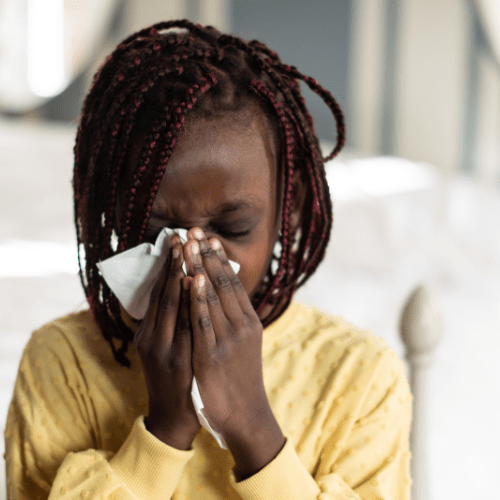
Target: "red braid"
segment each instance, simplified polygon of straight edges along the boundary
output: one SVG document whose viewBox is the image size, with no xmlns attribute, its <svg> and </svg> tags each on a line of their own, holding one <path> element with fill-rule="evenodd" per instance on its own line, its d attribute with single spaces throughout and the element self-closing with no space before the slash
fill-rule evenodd
<svg viewBox="0 0 500 500">
<path fill-rule="evenodd" d="M 279 177 L 282 181 L 283 208 L 281 215 L 280 254 L 270 265 L 265 278 L 265 290 L 252 296 L 252 305 L 259 314 L 270 303 L 271 311 L 262 321 L 264 327 L 272 323 L 286 310 L 297 288 L 311 276 L 324 257 L 333 221 L 332 206 L 323 164 L 339 152 L 345 142 L 345 128 L 341 110 L 332 95 L 312 78 L 301 74 L 295 67 L 283 64 L 276 53 L 257 40 L 246 41 L 185 20 L 158 23 L 133 34 L 123 41 L 105 61 L 94 77 L 82 110 L 74 151 L 75 161 L 73 181 L 75 220 L 81 281 L 93 313 L 118 362 L 129 367 L 126 351 L 134 335 L 121 318 L 119 302 L 104 281 L 96 266 L 98 261 L 142 243 L 154 201 L 179 135 L 190 112 L 196 117 L 238 112 L 257 103 L 268 118 L 284 156 Z M 332 152 L 323 159 L 312 119 L 300 90 L 299 80 L 304 81 L 329 107 L 336 122 L 337 142 Z M 305 201 L 296 227 L 290 222 L 294 208 L 292 195 L 294 176 L 298 171 L 304 181 Z M 140 136 L 142 146 L 132 172 L 127 172 L 127 160 L 132 144 Z M 116 217 L 118 205 L 123 207 L 120 221 Z M 122 341 L 118 349 L 115 340 Z"/>
</svg>

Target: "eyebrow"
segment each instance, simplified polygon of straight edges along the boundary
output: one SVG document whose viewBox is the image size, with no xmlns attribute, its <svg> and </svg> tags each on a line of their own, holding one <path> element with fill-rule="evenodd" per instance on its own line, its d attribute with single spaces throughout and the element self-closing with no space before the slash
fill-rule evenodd
<svg viewBox="0 0 500 500">
<path fill-rule="evenodd" d="M 250 200 L 243 199 L 235 200 L 228 202 L 223 203 L 217 206 L 213 212 L 209 213 L 210 217 L 236 212 L 243 209 L 247 209 L 260 210 L 260 204 L 250 198 Z M 158 211 L 152 211 L 151 217 L 160 217 L 164 214 Z"/>
</svg>

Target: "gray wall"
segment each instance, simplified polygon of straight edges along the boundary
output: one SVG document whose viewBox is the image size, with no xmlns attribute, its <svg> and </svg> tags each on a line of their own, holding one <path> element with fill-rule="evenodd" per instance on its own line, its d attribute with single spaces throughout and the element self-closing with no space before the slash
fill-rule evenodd
<svg viewBox="0 0 500 500">
<path fill-rule="evenodd" d="M 296 66 L 301 72 L 318 80 L 319 84 L 331 92 L 345 113 L 347 109 L 347 82 L 350 20 L 351 16 L 351 2 L 347 0 L 283 0 L 259 1 L 231 0 L 232 32 L 245 39 L 250 40 L 255 38 L 265 43 L 279 54 L 284 63 Z M 301 82 L 305 99 L 315 121 L 316 131 L 320 138 L 335 141 L 335 125 L 333 116 L 321 99 L 311 92 L 307 86 Z M 350 121 L 346 115 L 347 128 Z"/>
</svg>

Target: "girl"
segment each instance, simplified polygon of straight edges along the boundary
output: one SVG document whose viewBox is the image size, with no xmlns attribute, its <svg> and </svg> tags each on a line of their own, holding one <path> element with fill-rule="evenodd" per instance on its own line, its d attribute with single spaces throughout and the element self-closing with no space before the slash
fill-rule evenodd
<svg viewBox="0 0 500 500">
<path fill-rule="evenodd" d="M 323 163 L 335 156 L 345 143 L 342 114 L 331 94 L 256 40 L 248 42 L 184 20 L 161 23 L 130 36 L 114 51 L 95 76 L 83 108 L 75 145 L 74 194 L 80 275 L 91 308 L 56 320 L 34 332 L 23 354 L 5 431 L 8 492 L 9 499 L 211 499 L 276 500 L 409 499 L 409 436 L 412 400 L 401 363 L 383 341 L 337 318 L 291 300 L 296 289 L 310 277 L 324 256 L 332 224 L 332 209 Z M 145 318 L 132 319 L 109 288 L 96 264 L 145 242 L 153 242 L 164 227 L 189 229 L 187 244 L 174 234 L 168 241 L 168 257 L 150 298 Z M 302 80 L 330 107 L 337 124 L 337 145 L 328 157 L 322 158 L 317 137 L 297 81 Z M 200 424 L 190 395 L 192 376 L 196 376 L 207 420 L 225 440 L 226 450 Z M 229 264 L 229 259 L 241 264 L 237 275 Z"/>
</svg>

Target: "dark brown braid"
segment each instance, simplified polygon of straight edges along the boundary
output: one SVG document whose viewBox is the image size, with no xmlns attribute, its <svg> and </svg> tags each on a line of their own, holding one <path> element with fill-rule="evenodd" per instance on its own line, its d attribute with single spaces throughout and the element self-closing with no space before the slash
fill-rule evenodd
<svg viewBox="0 0 500 500">
<path fill-rule="evenodd" d="M 75 220 L 81 281 L 92 311 L 118 362 L 126 367 L 131 365 L 126 353 L 134 334 L 121 318 L 119 302 L 106 284 L 96 266 L 99 261 L 140 244 L 143 240 L 155 197 L 179 135 L 183 131 L 187 118 L 212 117 L 240 111 L 257 104 L 269 120 L 283 155 L 283 165 L 278 177 L 283 201 L 280 237 L 281 255 L 275 255 L 264 280 L 264 292 L 255 294 L 251 301 L 258 314 L 268 303 L 274 307 L 262 322 L 264 328 L 276 320 L 288 307 L 296 290 L 312 275 L 324 257 L 332 226 L 332 206 L 323 163 L 334 157 L 344 145 L 345 131 L 342 113 L 333 96 L 313 79 L 300 73 L 295 67 L 283 64 L 276 53 L 257 40 L 249 42 L 185 20 L 163 22 L 135 33 L 123 41 L 105 61 L 94 77 L 83 107 L 74 149 L 75 161 L 73 182 Z M 321 97 L 333 113 L 337 129 L 337 145 L 326 158 L 322 157 L 312 118 L 307 110 L 300 88 L 300 79 Z M 291 226 L 293 177 L 297 171 L 301 174 L 307 192 L 297 228 Z M 128 173 L 127 160 L 132 145 L 140 137 L 141 148 L 134 170 Z M 122 207 L 121 220 L 117 220 L 118 206 Z M 115 340 L 122 342 L 118 348 Z"/>
</svg>

